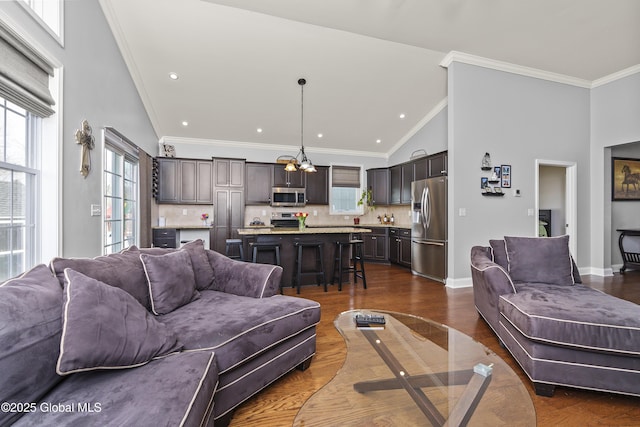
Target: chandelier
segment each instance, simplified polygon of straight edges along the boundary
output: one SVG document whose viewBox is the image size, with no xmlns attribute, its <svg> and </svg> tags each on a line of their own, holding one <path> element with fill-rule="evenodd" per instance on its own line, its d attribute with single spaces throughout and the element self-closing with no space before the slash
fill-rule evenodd
<svg viewBox="0 0 640 427">
<path fill-rule="evenodd" d="M 306 82 L 305 78 L 301 78 L 297 81 L 301 88 L 301 146 L 299 152 L 295 157 L 291 156 L 279 156 L 276 163 L 286 163 L 285 170 L 288 171 L 297 171 L 299 169 L 306 172 L 316 172 L 317 170 L 307 156 L 304 149 L 304 86 Z"/>
</svg>

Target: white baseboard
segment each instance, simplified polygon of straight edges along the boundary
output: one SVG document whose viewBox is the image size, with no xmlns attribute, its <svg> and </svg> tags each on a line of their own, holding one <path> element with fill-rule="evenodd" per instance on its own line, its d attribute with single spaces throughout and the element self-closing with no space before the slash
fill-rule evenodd
<svg viewBox="0 0 640 427">
<path fill-rule="evenodd" d="M 472 279 L 471 277 L 468 277 L 464 278 L 458 278 L 460 279 L 448 278 L 446 280 L 446 287 L 454 289 L 455 288 L 465 288 L 472 287 Z"/>
</svg>

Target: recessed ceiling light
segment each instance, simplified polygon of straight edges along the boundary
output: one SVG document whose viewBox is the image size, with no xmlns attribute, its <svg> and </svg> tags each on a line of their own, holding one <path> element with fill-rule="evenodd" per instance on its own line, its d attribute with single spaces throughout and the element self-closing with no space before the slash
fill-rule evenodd
<svg viewBox="0 0 640 427">
<path fill-rule="evenodd" d="M 179 78 L 178 74 L 174 72 L 170 72 L 169 75 L 170 79 L 175 80 L 177 80 Z"/>
<path fill-rule="evenodd" d="M 185 127 L 189 125 L 189 122 L 187 121 L 183 121 L 181 122 L 182 126 L 186 126 Z"/>
<path fill-rule="evenodd" d="M 406 117 L 404 113 L 401 113 L 399 116 L 400 119 L 404 119 Z"/>
<path fill-rule="evenodd" d="M 318 138 L 322 138 L 323 136 L 323 134 L 322 133 L 318 133 L 317 136 Z"/>
<path fill-rule="evenodd" d="M 376 142 L 377 144 L 381 143 L 381 139 L 377 139 Z"/>
<path fill-rule="evenodd" d="M 262 133 L 263 131 L 263 129 L 261 128 L 257 128 L 257 133 Z"/>
</svg>

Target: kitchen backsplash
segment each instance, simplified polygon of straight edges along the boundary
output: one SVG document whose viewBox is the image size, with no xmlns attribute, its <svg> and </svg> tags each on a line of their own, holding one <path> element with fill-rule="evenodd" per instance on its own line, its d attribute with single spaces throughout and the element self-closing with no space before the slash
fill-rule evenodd
<svg viewBox="0 0 640 427">
<path fill-rule="evenodd" d="M 374 210 L 358 216 L 350 215 L 329 215 L 329 206 L 321 205 L 310 205 L 303 208 L 274 208 L 267 206 L 246 206 L 244 222 L 247 226 L 255 217 L 269 226 L 272 212 L 308 212 L 307 225 L 314 226 L 341 226 L 354 224 L 354 217 L 360 218 L 360 225 L 372 225 L 379 224 L 378 216 L 393 215 L 395 220 L 394 225 L 406 227 L 411 227 L 410 206 L 394 206 L 378 207 Z M 202 225 L 201 215 L 205 213 L 209 215 L 208 223 L 216 220 L 213 216 L 213 207 L 204 205 L 186 205 L 158 204 L 157 216 L 152 217 L 153 225 L 160 225 L 160 219 L 164 217 L 164 225 L 170 227 Z"/>
<path fill-rule="evenodd" d="M 329 215 L 329 206 L 321 205 L 309 205 L 302 208 L 276 208 L 256 206 L 247 206 L 245 209 L 245 225 L 247 225 L 255 218 L 257 218 L 268 226 L 272 212 L 306 212 L 310 215 L 307 219 L 306 224 L 310 226 L 342 226 L 354 224 L 353 218 L 358 216 L 361 225 L 370 225 L 379 224 L 377 217 L 382 217 L 385 213 L 389 216 L 393 215 L 395 220 L 394 225 L 406 227 L 411 227 L 411 219 L 409 206 L 393 206 L 379 207 L 362 215 Z"/>
<path fill-rule="evenodd" d="M 203 205 L 186 205 L 158 204 L 158 216 L 152 219 L 154 225 L 163 225 L 161 219 L 164 218 L 165 226 L 171 227 L 203 225 L 202 214 L 207 214 L 209 217 L 207 221 L 209 224 L 213 219 L 213 206 Z"/>
</svg>

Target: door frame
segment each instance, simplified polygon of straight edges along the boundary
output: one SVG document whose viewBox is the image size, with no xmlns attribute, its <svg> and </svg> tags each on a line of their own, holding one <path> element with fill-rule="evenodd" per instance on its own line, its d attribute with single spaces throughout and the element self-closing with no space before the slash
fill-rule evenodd
<svg viewBox="0 0 640 427">
<path fill-rule="evenodd" d="M 566 230 L 566 234 L 570 236 L 569 243 L 569 247 L 572 255 L 577 258 L 577 163 L 564 161 L 535 159 L 535 212 L 539 212 L 539 194 L 540 186 L 539 177 L 540 166 L 544 166 L 565 167 L 565 215 L 566 221 L 565 226 Z M 535 218 L 533 222 L 534 236 L 538 236 L 539 225 L 538 220 L 538 216 L 534 214 Z"/>
</svg>

